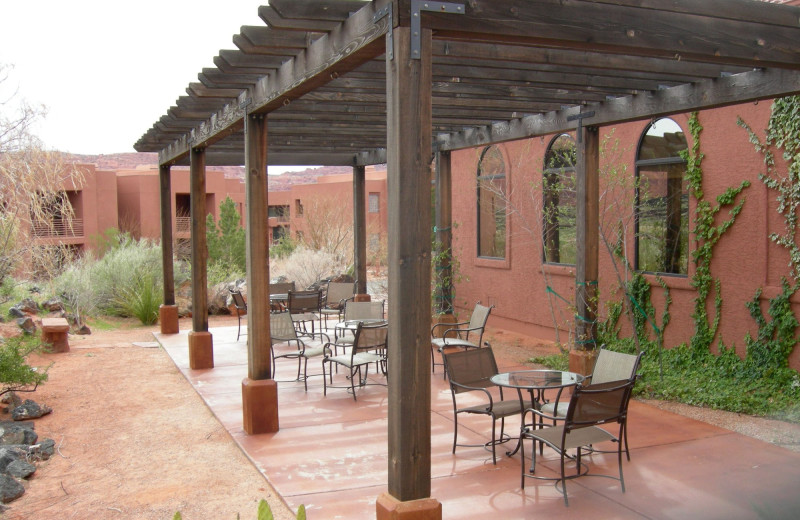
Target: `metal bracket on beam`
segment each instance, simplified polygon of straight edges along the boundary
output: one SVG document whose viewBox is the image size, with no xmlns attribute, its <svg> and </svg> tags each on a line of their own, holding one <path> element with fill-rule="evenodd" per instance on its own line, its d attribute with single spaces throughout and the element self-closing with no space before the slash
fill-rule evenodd
<svg viewBox="0 0 800 520">
<path fill-rule="evenodd" d="M 576 132 L 577 141 L 578 143 L 582 142 L 582 124 L 584 118 L 590 118 L 595 116 L 595 111 L 589 111 L 587 112 L 582 112 L 578 114 L 568 116 L 567 121 L 578 120 Z"/>
<path fill-rule="evenodd" d="M 421 59 L 421 14 L 423 11 L 456 14 L 465 14 L 465 4 L 459 4 L 446 2 L 419 0 L 411 0 L 411 59 Z"/>
<path fill-rule="evenodd" d="M 393 47 L 393 27 L 392 4 L 390 4 L 376 12 L 373 18 L 373 23 L 376 23 L 383 18 L 388 16 L 388 27 L 386 37 L 386 53 L 389 60 L 393 60 L 394 56 Z"/>
</svg>

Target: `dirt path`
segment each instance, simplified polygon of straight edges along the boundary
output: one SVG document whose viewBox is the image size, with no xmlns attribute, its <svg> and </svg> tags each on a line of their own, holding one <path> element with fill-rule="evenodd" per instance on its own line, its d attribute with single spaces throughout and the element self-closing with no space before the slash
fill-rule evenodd
<svg viewBox="0 0 800 520">
<path fill-rule="evenodd" d="M 53 413 L 34 421 L 39 438 L 54 438 L 58 451 L 51 460 L 41 464 L 27 484 L 24 496 L 9 504 L 3 519 L 171 519 L 178 510 L 186 520 L 235 519 L 238 512 L 243 520 L 256 518 L 257 504 L 262 497 L 269 501 L 278 519 L 294 518 L 266 480 L 247 459 L 164 352 L 153 343 L 152 328 L 99 332 L 84 337 L 70 336 L 71 353 L 45 355 L 37 365 L 54 362 L 49 374 L 49 381 L 34 393 L 20 395 L 52 406 Z"/>
</svg>

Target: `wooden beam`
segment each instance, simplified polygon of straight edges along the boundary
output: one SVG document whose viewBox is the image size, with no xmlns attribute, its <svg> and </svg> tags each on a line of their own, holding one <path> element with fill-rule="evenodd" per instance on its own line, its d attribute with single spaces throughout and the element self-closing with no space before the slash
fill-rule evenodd
<svg viewBox="0 0 800 520">
<path fill-rule="evenodd" d="M 574 350 L 592 350 L 596 349 L 597 325 L 597 294 L 599 247 L 599 132 L 597 127 L 588 127 L 581 125 L 578 130 L 576 166 L 576 247 L 576 284 L 575 295 L 576 315 L 575 320 L 576 330 Z"/>
<path fill-rule="evenodd" d="M 388 491 L 396 500 L 407 501 L 429 498 L 431 486 L 431 406 L 430 383 L 431 376 L 429 334 L 431 321 L 430 275 L 431 264 L 430 151 L 431 103 L 430 88 L 431 80 L 431 32 L 423 28 L 421 36 L 421 59 L 411 59 L 410 28 L 396 28 L 394 32 L 394 59 L 387 61 L 388 205 L 389 253 L 389 324 L 389 373 L 388 422 L 389 448 Z"/>
<path fill-rule="evenodd" d="M 253 90 L 248 111 L 266 113 L 281 107 L 286 100 L 294 99 L 314 90 L 334 78 L 383 53 L 384 43 L 382 36 L 386 33 L 388 26 L 386 17 L 374 23 L 373 18 L 376 12 L 388 4 L 390 0 L 374 0 L 333 29 L 309 45 L 306 51 L 284 63 L 276 73 L 258 81 Z M 159 164 L 172 162 L 189 153 L 189 148 L 200 139 L 206 144 L 212 144 L 235 131 L 241 130 L 245 110 L 238 108 L 244 101 L 241 94 L 236 103 L 230 103 L 211 116 L 205 123 L 196 127 L 194 133 L 203 137 L 192 136 L 180 138 L 167 147 L 159 151 Z M 200 78 L 202 84 L 212 87 L 229 87 L 225 84 L 215 84 L 208 78 Z"/>
<path fill-rule="evenodd" d="M 436 292 L 434 296 L 435 307 L 434 311 L 438 314 L 453 314 L 453 306 L 454 290 L 452 276 L 452 179 L 451 152 L 436 152 L 435 213 L 436 263 L 434 271 L 440 279 L 435 285 Z"/>
<path fill-rule="evenodd" d="M 592 111 L 596 114 L 587 122 L 592 125 L 602 126 L 676 114 L 694 110 L 707 109 L 784 96 L 800 94 L 800 72 L 777 69 L 766 69 L 753 71 L 687 85 L 683 85 L 653 92 L 647 92 L 632 96 L 618 98 L 594 104 L 589 104 L 583 109 Z M 566 109 L 465 130 L 461 132 L 437 135 L 435 147 L 441 150 L 455 150 L 574 130 L 577 125 L 567 118 L 580 112 L 580 107 L 571 107 Z"/>
<path fill-rule="evenodd" d="M 171 186 L 170 166 L 162 164 L 159 168 L 160 192 L 160 216 L 163 284 L 163 305 L 175 305 L 175 292 L 174 273 L 173 250 L 173 222 L 171 197 L 172 199 Z"/>
<path fill-rule="evenodd" d="M 365 170 L 365 166 L 353 166 L 353 199 L 354 235 L 354 266 L 356 282 L 355 294 L 367 294 L 367 257 L 366 250 L 367 246 L 366 233 Z"/>
<path fill-rule="evenodd" d="M 191 224 L 191 257 L 192 279 L 192 332 L 208 332 L 207 283 L 207 262 L 208 256 L 206 234 L 206 189 L 205 150 L 201 148 L 192 148 L 190 156 L 190 202 Z"/>
<path fill-rule="evenodd" d="M 252 114 L 247 116 L 245 128 L 245 147 L 246 167 L 245 186 L 247 286 L 248 290 L 248 317 L 247 321 L 248 335 L 248 378 L 252 380 L 271 379 L 270 332 L 269 275 L 269 249 L 267 157 L 267 119 L 265 115 Z"/>
<path fill-rule="evenodd" d="M 679 57 L 684 60 L 755 67 L 779 66 L 800 69 L 800 57 L 796 42 L 800 40 L 799 8 L 744 0 L 710 1 L 718 10 L 710 10 L 707 3 L 690 0 L 673 0 L 669 2 L 626 0 L 574 0 L 567 2 L 544 0 L 511 1 L 471 0 L 466 4 L 465 15 L 455 17 L 439 13 L 423 13 L 422 25 L 435 31 L 438 38 L 467 38 L 489 43 L 519 42 L 553 47 L 663 58 Z M 410 4 L 410 0 L 400 0 L 399 16 L 401 25 L 410 24 L 410 10 L 402 7 Z M 734 35 L 749 35 L 745 39 Z"/>
</svg>

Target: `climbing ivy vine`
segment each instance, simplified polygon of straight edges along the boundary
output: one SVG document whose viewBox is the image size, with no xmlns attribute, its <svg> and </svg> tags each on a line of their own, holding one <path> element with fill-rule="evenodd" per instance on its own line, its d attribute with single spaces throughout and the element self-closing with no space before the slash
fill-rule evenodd
<svg viewBox="0 0 800 520">
<path fill-rule="evenodd" d="M 700 150 L 700 135 L 703 129 L 696 112 L 692 112 L 688 124 L 693 141 L 691 148 L 681 153 L 687 164 L 686 176 L 690 193 L 696 200 L 694 239 L 696 245 L 691 255 L 695 266 L 695 272 L 691 280 L 691 286 L 697 290 L 692 316 L 695 326 L 695 333 L 691 340 L 691 351 L 702 353 L 707 352 L 717 334 L 721 315 L 722 301 L 720 280 L 711 274 L 711 267 L 714 248 L 726 231 L 732 226 L 742 209 L 745 199 L 736 199 L 750 184 L 749 180 L 742 181 L 738 187 L 730 187 L 716 197 L 716 205 L 706 198 L 703 188 L 703 173 L 701 165 L 704 155 Z M 713 293 L 714 311 L 713 316 L 709 316 L 707 308 L 708 302 Z M 725 208 L 729 208 L 727 218 L 718 224 L 718 214 Z"/>
</svg>

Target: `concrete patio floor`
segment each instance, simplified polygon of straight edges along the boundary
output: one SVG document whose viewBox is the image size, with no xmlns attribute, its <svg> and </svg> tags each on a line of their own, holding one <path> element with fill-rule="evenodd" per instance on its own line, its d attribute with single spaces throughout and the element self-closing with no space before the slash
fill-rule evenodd
<svg viewBox="0 0 800 520">
<path fill-rule="evenodd" d="M 606 478 L 584 477 L 568 482 L 569 508 L 552 482 L 527 479 L 524 491 L 520 486 L 520 455 L 505 456 L 506 447 L 498 447 L 498 465 L 492 465 L 491 453 L 481 448 L 460 447 L 452 455 L 453 413 L 449 387 L 438 372 L 432 376 L 431 434 L 432 438 L 431 496 L 443 504 L 443 518 L 495 520 L 538 518 L 767 519 L 800 519 L 800 454 L 635 401 L 631 403 L 629 418 L 630 463 L 623 460 L 626 491 L 623 495 L 618 481 Z M 188 356 L 188 329 L 173 335 L 155 334 L 158 341 L 240 447 L 293 509 L 304 503 L 310 519 L 375 519 L 375 499 L 387 490 L 387 387 L 376 385 L 357 389 L 357 403 L 346 389 L 334 388 L 324 398 L 322 375 L 309 378 L 307 393 L 302 382 L 291 381 L 298 367 L 294 360 L 278 359 L 280 431 L 274 434 L 246 435 L 242 428 L 241 382 L 247 375 L 246 335 L 237 343 L 235 326 L 212 328 L 215 369 L 190 370 Z M 492 430 L 488 416 L 459 419 L 459 442 L 484 442 Z M 594 455 L 588 458 L 591 474 L 617 474 L 616 455 Z M 537 462 L 537 474 L 556 474 L 559 462 L 553 451 L 545 448 L 544 459 Z M 321 357 L 309 361 L 309 374 L 321 374 Z M 509 419 L 507 430 L 513 434 L 519 427 L 516 418 Z M 523 368 L 499 361 L 501 371 Z M 342 373 L 337 374 L 333 384 L 347 384 Z M 385 378 L 371 374 L 370 382 L 385 383 Z"/>
</svg>

